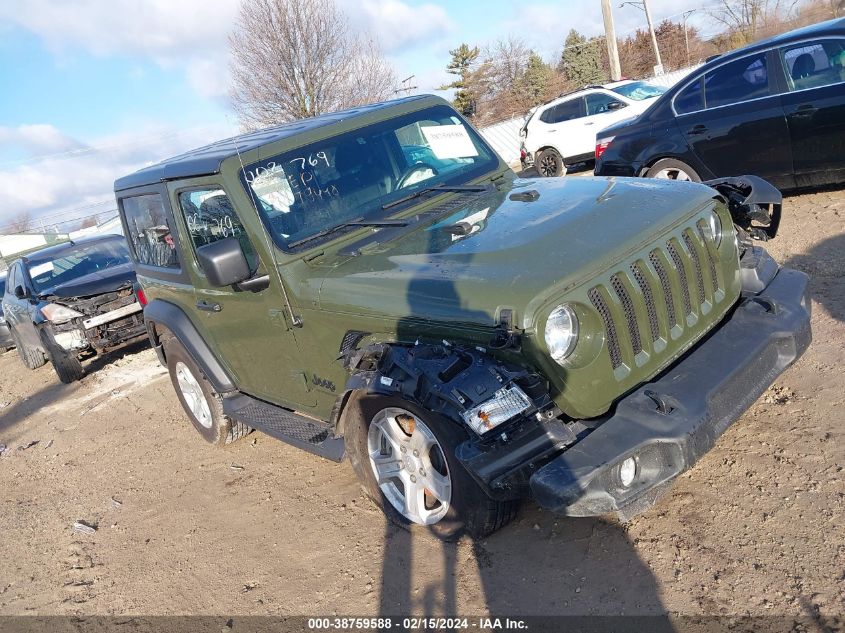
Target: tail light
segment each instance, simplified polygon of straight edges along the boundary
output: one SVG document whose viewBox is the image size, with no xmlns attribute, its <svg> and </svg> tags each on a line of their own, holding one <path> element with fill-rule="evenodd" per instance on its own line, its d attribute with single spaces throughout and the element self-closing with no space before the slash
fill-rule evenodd
<svg viewBox="0 0 845 633">
<path fill-rule="evenodd" d="M 616 137 L 606 137 L 599 140 L 598 138 L 595 149 L 595 158 L 598 159 L 603 155 L 614 139 Z"/>
<path fill-rule="evenodd" d="M 523 148 L 521 149 L 520 150 L 520 158 L 523 162 L 526 159 L 527 155 L 527 153 L 525 149 Z"/>
<path fill-rule="evenodd" d="M 144 289 L 137 289 L 136 294 L 138 301 L 142 307 L 147 305 L 148 301 L 143 290 Z"/>
</svg>

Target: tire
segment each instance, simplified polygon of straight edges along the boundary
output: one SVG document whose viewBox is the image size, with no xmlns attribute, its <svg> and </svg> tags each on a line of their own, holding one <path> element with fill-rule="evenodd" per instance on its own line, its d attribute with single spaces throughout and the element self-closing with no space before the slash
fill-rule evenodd
<svg viewBox="0 0 845 633">
<path fill-rule="evenodd" d="M 179 400 L 192 424 L 205 441 L 219 447 L 224 447 L 248 435 L 253 430 L 248 426 L 230 418 L 224 414 L 221 396 L 216 392 L 204 374 L 184 348 L 176 339 L 171 337 L 163 342 L 166 361 L 172 384 Z"/>
<path fill-rule="evenodd" d="M 14 329 L 10 330 L 20 357 L 25 366 L 29 369 L 33 370 L 41 367 L 48 361 L 40 348 L 33 348 L 23 343 Z"/>
<path fill-rule="evenodd" d="M 344 413 L 344 431 L 346 439 L 346 452 L 364 490 L 392 522 L 408 530 L 427 530 L 440 540 L 453 541 L 465 534 L 477 539 L 492 533 L 505 525 L 516 515 L 519 505 L 516 501 L 496 501 L 487 496 L 454 455 L 455 448 L 468 437 L 461 425 L 430 412 L 423 412 L 412 404 L 399 398 L 370 395 L 358 395 L 350 400 Z M 371 456 L 372 438 L 378 435 L 385 421 L 407 435 L 408 418 L 404 418 L 407 430 L 403 431 L 395 419 L 404 416 L 414 419 L 413 434 L 407 438 L 408 446 L 401 459 L 390 460 L 395 453 L 392 445 L 385 451 L 386 444 L 380 445 L 386 461 L 393 461 L 396 477 L 383 481 L 381 487 L 376 478 L 375 463 Z M 425 490 L 418 498 L 423 506 L 419 514 L 429 513 L 424 521 L 413 521 L 407 514 L 409 505 L 405 495 L 406 485 Z M 412 448 L 422 446 L 415 436 L 425 437 L 429 432 L 438 444 L 427 453 L 418 454 Z M 448 497 L 446 505 L 437 497 L 428 488 L 445 490 L 443 479 L 449 480 Z M 409 478 L 419 483 L 410 483 Z"/>
<path fill-rule="evenodd" d="M 554 148 L 548 148 L 539 152 L 535 161 L 535 167 L 539 175 L 543 177 L 557 177 L 565 174 L 566 172 L 563 158 Z"/>
<path fill-rule="evenodd" d="M 661 159 L 654 164 L 646 173 L 646 177 L 650 178 L 675 180 L 697 182 L 701 182 L 701 178 L 690 166 L 683 162 L 673 159 Z"/>
<path fill-rule="evenodd" d="M 69 384 L 80 380 L 85 376 L 85 371 L 77 357 L 73 352 L 69 352 L 63 348 L 56 342 L 52 332 L 48 328 L 43 328 L 40 332 L 42 343 L 46 352 L 47 357 L 51 363 L 60 381 L 65 384 Z"/>
</svg>

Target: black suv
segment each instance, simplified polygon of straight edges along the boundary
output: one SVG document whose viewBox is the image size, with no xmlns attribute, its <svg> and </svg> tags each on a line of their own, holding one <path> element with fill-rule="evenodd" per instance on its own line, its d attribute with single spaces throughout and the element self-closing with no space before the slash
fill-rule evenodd
<svg viewBox="0 0 845 633">
<path fill-rule="evenodd" d="M 597 135 L 595 174 L 603 176 L 643 176 L 695 181 L 746 173 L 757 174 L 782 189 L 840 183 L 845 177 L 845 17 L 786 33 L 718 57 L 692 73 L 658 99 L 650 109 L 634 121 L 611 126 Z"/>
<path fill-rule="evenodd" d="M 21 257 L 10 266 L 2 306 L 12 338 L 25 365 L 31 369 L 39 368 L 49 359 L 63 384 L 81 379 L 84 374 L 80 356 L 114 347 L 146 334 L 140 305 L 134 292 L 135 274 L 124 237 L 109 235 L 49 247 Z"/>
</svg>

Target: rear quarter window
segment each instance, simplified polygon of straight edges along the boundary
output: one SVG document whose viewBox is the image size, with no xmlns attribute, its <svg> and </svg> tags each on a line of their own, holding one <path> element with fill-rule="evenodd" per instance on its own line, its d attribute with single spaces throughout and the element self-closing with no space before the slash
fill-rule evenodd
<svg viewBox="0 0 845 633">
<path fill-rule="evenodd" d="M 160 194 L 155 193 L 123 198 L 121 204 L 124 214 L 128 231 L 126 237 L 131 245 L 138 263 L 146 265 L 172 269 L 180 269 L 177 252 L 167 214 Z"/>
</svg>

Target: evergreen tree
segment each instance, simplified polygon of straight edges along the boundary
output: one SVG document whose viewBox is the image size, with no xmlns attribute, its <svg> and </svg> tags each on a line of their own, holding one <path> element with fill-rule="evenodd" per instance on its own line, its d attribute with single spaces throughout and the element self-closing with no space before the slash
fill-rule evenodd
<svg viewBox="0 0 845 633">
<path fill-rule="evenodd" d="M 479 56 L 480 52 L 478 47 L 471 47 L 463 42 L 458 48 L 449 51 L 453 59 L 447 66 L 447 71 L 457 77 L 452 83 L 437 88 L 441 90 L 456 89 L 453 105 L 461 113 L 468 116 L 472 114 L 474 97 L 470 85 L 470 79 L 472 72 L 472 66 Z"/>
<path fill-rule="evenodd" d="M 608 80 L 608 74 L 604 66 L 602 55 L 602 38 L 596 38 L 588 39 L 573 28 L 566 39 L 558 69 L 567 79 L 578 87 L 582 87 L 591 84 L 602 83 Z"/>
<path fill-rule="evenodd" d="M 537 53 L 532 50 L 529 55 L 526 68 L 521 81 L 522 92 L 526 100 L 529 102 L 528 107 L 532 107 L 544 102 L 552 86 L 554 79 L 554 70 L 547 64 L 542 59 Z"/>
</svg>

